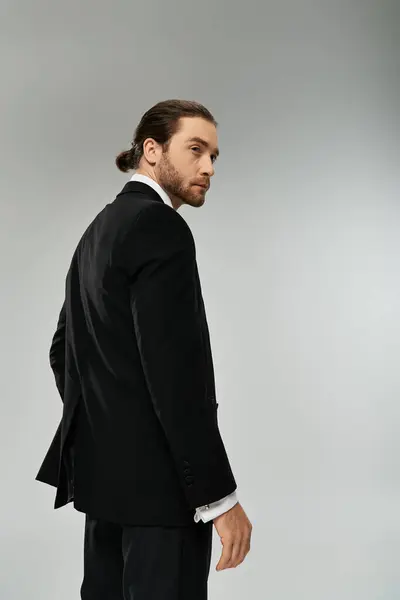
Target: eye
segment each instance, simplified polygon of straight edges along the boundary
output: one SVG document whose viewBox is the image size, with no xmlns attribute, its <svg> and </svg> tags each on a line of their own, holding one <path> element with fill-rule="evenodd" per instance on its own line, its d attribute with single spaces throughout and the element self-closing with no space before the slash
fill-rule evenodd
<svg viewBox="0 0 400 600">
<path fill-rule="evenodd" d="M 201 152 L 202 150 L 202 148 L 198 147 L 191 147 L 191 150 L 195 152 Z M 214 164 L 217 159 L 217 156 L 215 155 L 211 155 L 212 164 L 213 162 Z"/>
</svg>

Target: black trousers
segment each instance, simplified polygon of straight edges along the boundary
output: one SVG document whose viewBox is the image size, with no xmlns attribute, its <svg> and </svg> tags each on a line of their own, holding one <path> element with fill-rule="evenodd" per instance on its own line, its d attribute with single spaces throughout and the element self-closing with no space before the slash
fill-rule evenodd
<svg viewBox="0 0 400 600">
<path fill-rule="evenodd" d="M 125 526 L 86 516 L 84 539 L 84 576 L 81 588 L 81 599 L 86 600 L 207 600 L 207 586 L 211 560 L 212 540 L 212 521 L 207 523 L 201 522 L 186 526 Z"/>
</svg>

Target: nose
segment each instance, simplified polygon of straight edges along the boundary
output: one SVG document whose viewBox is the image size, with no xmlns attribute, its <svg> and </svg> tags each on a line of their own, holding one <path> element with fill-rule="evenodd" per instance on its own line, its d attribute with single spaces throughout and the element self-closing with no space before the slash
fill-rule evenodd
<svg viewBox="0 0 400 600">
<path fill-rule="evenodd" d="M 201 174 L 204 176 L 211 177 L 213 176 L 215 171 L 214 168 L 213 163 L 210 157 L 206 157 L 208 158 L 205 158 L 203 163 L 202 165 Z"/>
</svg>

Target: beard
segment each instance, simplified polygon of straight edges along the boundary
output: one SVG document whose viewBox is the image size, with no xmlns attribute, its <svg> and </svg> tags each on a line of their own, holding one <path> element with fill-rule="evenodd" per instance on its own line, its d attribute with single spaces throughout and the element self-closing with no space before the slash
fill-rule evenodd
<svg viewBox="0 0 400 600">
<path fill-rule="evenodd" d="M 159 183 L 169 196 L 173 196 L 178 199 L 183 203 L 193 206 L 201 206 L 204 202 L 204 190 L 196 186 L 185 184 L 184 178 L 171 162 L 167 150 L 163 155 L 159 165 L 158 179 Z"/>
</svg>

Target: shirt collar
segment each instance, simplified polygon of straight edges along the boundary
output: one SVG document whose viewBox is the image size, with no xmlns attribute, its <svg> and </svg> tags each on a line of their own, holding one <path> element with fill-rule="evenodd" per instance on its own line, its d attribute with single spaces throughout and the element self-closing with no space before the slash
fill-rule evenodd
<svg viewBox="0 0 400 600">
<path fill-rule="evenodd" d="M 146 175 L 136 173 L 132 176 L 130 181 L 139 181 L 148 185 L 154 189 L 157 192 L 164 202 L 166 204 L 173 208 L 172 202 L 168 195 L 162 187 L 154 180 Z"/>
</svg>

